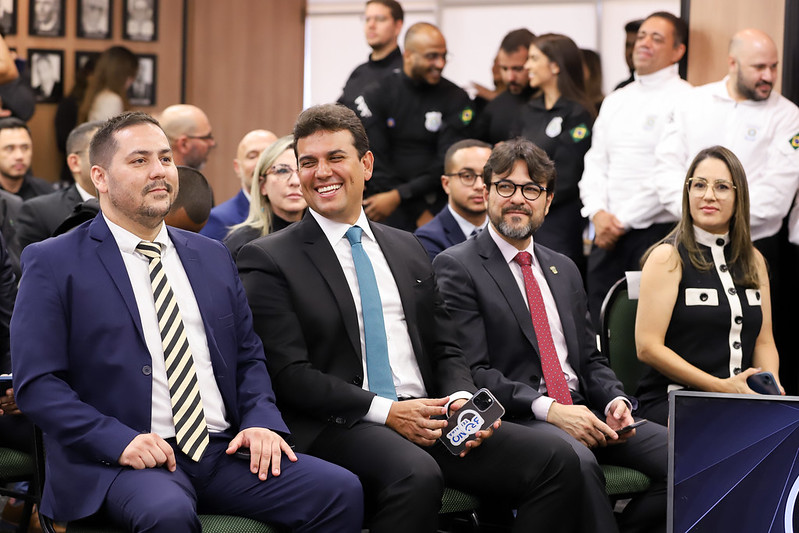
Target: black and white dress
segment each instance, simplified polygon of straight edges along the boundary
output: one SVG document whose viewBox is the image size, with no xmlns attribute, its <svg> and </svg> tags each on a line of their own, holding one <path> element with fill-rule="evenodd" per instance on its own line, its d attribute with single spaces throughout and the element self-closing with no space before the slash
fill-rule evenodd
<svg viewBox="0 0 799 533">
<path fill-rule="evenodd" d="M 682 262 L 682 276 L 677 297 L 665 338 L 665 345 L 693 365 L 706 372 L 720 378 L 728 378 L 752 366 L 755 345 L 762 323 L 761 294 L 758 289 L 745 288 L 734 284 L 729 265 L 729 235 L 713 235 L 694 226 L 696 240 L 706 259 L 714 265 L 713 269 L 703 272 L 693 266 L 683 246 L 679 244 L 678 249 Z M 640 402 L 638 415 L 665 424 L 668 412 L 667 395 L 669 391 L 686 387 L 650 368 L 640 382 L 637 395 Z"/>
</svg>

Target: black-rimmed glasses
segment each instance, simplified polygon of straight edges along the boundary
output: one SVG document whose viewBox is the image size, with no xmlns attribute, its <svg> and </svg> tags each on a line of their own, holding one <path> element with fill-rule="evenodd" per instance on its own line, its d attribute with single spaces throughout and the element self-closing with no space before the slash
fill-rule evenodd
<svg viewBox="0 0 799 533">
<path fill-rule="evenodd" d="M 520 185 L 507 180 L 496 181 L 491 183 L 495 188 L 497 193 L 502 197 L 509 198 L 513 196 L 517 189 L 521 189 L 524 198 L 530 201 L 534 201 L 540 196 L 542 192 L 547 192 L 546 188 L 534 183 L 528 183 Z"/>
<path fill-rule="evenodd" d="M 477 178 L 483 179 L 483 175 L 469 169 L 464 169 L 455 173 L 445 174 L 446 176 L 451 177 L 458 177 L 462 184 L 467 187 L 472 187 L 475 183 Z"/>
</svg>

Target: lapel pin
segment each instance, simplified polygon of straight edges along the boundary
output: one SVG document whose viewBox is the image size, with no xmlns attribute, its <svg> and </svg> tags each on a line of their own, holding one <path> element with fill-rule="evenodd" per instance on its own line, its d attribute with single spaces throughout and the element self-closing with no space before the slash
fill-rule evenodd
<svg viewBox="0 0 799 533">
<path fill-rule="evenodd" d="M 549 266 L 550 269 L 553 274 L 558 274 L 558 271 L 556 267 L 554 266 Z"/>
</svg>

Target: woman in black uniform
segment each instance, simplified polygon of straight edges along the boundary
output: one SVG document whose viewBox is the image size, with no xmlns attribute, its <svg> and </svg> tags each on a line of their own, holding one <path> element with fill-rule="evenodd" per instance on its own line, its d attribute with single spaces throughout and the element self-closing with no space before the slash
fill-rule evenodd
<svg viewBox="0 0 799 533">
<path fill-rule="evenodd" d="M 536 38 L 530 46 L 528 60 L 525 66 L 528 70 L 530 86 L 539 90 L 525 107 L 512 132 L 530 140 L 546 151 L 555 164 L 557 175 L 557 190 L 544 223 L 534 236 L 536 242 L 568 256 L 577 264 L 581 271 L 585 272 L 585 256 L 583 252 L 583 232 L 587 222 L 580 214 L 581 205 L 578 186 L 584 167 L 583 157 L 590 147 L 591 128 L 596 116 L 595 108 L 585 94 L 582 54 L 571 38 L 558 34 L 545 34 Z"/>
<path fill-rule="evenodd" d="M 758 371 L 769 371 L 778 379 L 779 360 L 772 333 L 768 274 L 764 258 L 751 242 L 748 188 L 744 169 L 735 155 L 726 148 L 715 146 L 701 151 L 689 167 L 683 190 L 681 221 L 671 233 L 645 255 L 635 331 L 639 359 L 652 367 L 640 382 L 637 395 L 640 402 L 639 415 L 665 424 L 668 413 L 667 395 L 670 390 L 686 388 L 694 390 L 753 394 L 745 379 Z"/>
</svg>

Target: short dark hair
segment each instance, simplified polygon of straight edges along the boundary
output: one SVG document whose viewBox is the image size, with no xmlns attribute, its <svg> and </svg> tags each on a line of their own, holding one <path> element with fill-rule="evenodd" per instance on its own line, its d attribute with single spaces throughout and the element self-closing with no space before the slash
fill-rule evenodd
<svg viewBox="0 0 799 533">
<path fill-rule="evenodd" d="M 535 38 L 535 35 L 526 28 L 520 28 L 512 31 L 505 35 L 500 45 L 500 49 L 506 53 L 509 54 L 516 52 L 520 48 L 525 48 L 526 51 Z"/>
<path fill-rule="evenodd" d="M 4 129 L 24 129 L 31 135 L 30 129 L 26 123 L 20 119 L 15 117 L 7 117 L 3 118 L 0 118 L 0 132 Z"/>
<path fill-rule="evenodd" d="M 671 23 L 674 35 L 674 46 L 675 48 L 682 44 L 687 44 L 688 32 L 688 25 L 683 19 L 676 16 L 671 13 L 663 11 L 659 11 L 649 15 L 645 20 L 652 18 L 661 18 Z"/>
<path fill-rule="evenodd" d="M 491 145 L 483 141 L 475 139 L 463 139 L 451 145 L 445 154 L 444 165 L 445 172 L 451 172 L 452 159 L 459 150 L 475 147 L 491 149 Z"/>
<path fill-rule="evenodd" d="M 641 25 L 644 21 L 644 19 L 633 20 L 628 22 L 624 27 L 626 33 L 637 33 L 639 30 Z"/>
<path fill-rule="evenodd" d="M 393 0 L 368 0 L 366 3 L 367 7 L 369 4 L 376 3 L 382 5 L 386 7 L 390 10 L 392 18 L 396 21 L 404 21 L 404 11 L 401 5 L 397 1 Z"/>
<path fill-rule="evenodd" d="M 103 123 L 102 121 L 92 121 L 83 123 L 74 128 L 69 134 L 66 141 L 66 153 L 67 155 L 80 152 L 88 149 L 90 143 L 91 137 L 95 131 L 101 127 Z"/>
<path fill-rule="evenodd" d="M 333 132 L 345 130 L 350 132 L 353 138 L 353 144 L 360 159 L 364 156 L 369 149 L 369 141 L 363 125 L 357 115 L 350 109 L 340 104 L 323 104 L 309 107 L 300 114 L 295 124 L 293 132 L 294 139 L 293 148 L 297 157 L 297 144 L 299 140 L 310 136 L 320 131 Z"/>
<path fill-rule="evenodd" d="M 90 165 L 97 165 L 107 168 L 112 158 L 118 147 L 116 140 L 114 136 L 116 132 L 134 126 L 142 124 L 152 124 L 156 126 L 160 129 L 160 125 L 158 121 L 147 113 L 137 111 L 121 113 L 113 117 L 104 122 L 93 137 L 90 146 Z"/>
<path fill-rule="evenodd" d="M 555 187 L 556 172 L 554 164 L 547 155 L 545 151 L 527 139 L 518 137 L 499 143 L 495 146 L 483 170 L 483 177 L 487 188 L 490 187 L 492 176 L 507 174 L 511 172 L 516 161 L 524 161 L 527 167 L 528 173 L 532 180 L 546 187 L 548 195 L 554 193 Z"/>
<path fill-rule="evenodd" d="M 175 211 L 182 207 L 191 221 L 197 224 L 202 224 L 207 221 L 210 213 L 213 201 L 213 197 L 211 189 L 204 175 L 196 169 L 184 166 L 177 166 L 179 181 L 178 194 L 172 206 L 171 211 Z"/>
</svg>

